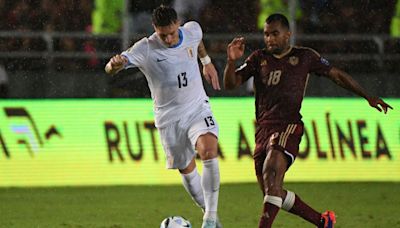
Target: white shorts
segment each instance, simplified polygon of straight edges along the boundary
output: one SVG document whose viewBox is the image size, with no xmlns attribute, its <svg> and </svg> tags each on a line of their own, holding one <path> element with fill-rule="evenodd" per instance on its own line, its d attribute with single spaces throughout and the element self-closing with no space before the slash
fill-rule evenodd
<svg viewBox="0 0 400 228">
<path fill-rule="evenodd" d="M 202 104 L 198 111 L 190 115 L 183 115 L 180 120 L 158 129 L 166 157 L 166 167 L 169 169 L 183 169 L 187 167 L 196 154 L 195 149 L 197 140 L 200 136 L 209 132 L 213 134 L 218 138 L 219 127 L 211 111 L 208 101 Z"/>
</svg>

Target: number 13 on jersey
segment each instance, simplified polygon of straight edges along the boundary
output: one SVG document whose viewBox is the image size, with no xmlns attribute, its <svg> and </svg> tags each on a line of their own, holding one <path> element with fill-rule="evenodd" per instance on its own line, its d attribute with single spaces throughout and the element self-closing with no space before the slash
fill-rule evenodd
<svg viewBox="0 0 400 228">
<path fill-rule="evenodd" d="M 178 81 L 178 88 L 186 87 L 187 85 L 187 81 L 186 72 L 182 72 L 184 73 L 180 73 L 177 77 Z"/>
<path fill-rule="evenodd" d="M 208 117 L 204 118 L 205 124 L 206 122 L 207 127 L 214 126 L 215 126 L 215 123 L 212 116 L 206 116 Z"/>
</svg>

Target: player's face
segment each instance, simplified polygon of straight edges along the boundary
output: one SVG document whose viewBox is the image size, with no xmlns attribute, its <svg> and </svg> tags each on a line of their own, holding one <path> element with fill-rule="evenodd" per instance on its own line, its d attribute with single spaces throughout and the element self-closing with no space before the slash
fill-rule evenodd
<svg viewBox="0 0 400 228">
<path fill-rule="evenodd" d="M 275 54 L 280 54 L 283 52 L 288 48 L 289 44 L 290 32 L 288 29 L 281 25 L 280 21 L 276 21 L 269 23 L 270 24 L 265 23 L 264 28 L 264 41 L 269 52 Z"/>
<path fill-rule="evenodd" d="M 164 43 L 166 45 L 169 47 L 170 47 L 177 44 L 179 41 L 179 34 L 178 30 L 179 26 L 179 21 L 175 21 L 177 22 L 171 24 L 167 26 L 153 26 L 155 30 L 156 33 L 159 37 Z"/>
</svg>

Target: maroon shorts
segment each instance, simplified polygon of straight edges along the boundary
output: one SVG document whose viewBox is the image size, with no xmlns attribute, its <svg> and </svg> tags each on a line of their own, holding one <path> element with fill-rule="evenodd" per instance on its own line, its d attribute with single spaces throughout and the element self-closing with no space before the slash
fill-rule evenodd
<svg viewBox="0 0 400 228">
<path fill-rule="evenodd" d="M 255 136 L 256 144 L 254 155 L 254 159 L 255 165 L 256 175 L 262 175 L 263 164 L 268 152 L 272 150 L 278 150 L 283 152 L 286 156 L 288 160 L 288 167 L 293 163 L 297 155 L 299 150 L 299 146 L 304 129 L 303 123 L 289 124 L 286 123 L 282 124 L 283 123 L 275 124 L 276 123 L 263 126 L 257 126 L 256 132 Z"/>
</svg>

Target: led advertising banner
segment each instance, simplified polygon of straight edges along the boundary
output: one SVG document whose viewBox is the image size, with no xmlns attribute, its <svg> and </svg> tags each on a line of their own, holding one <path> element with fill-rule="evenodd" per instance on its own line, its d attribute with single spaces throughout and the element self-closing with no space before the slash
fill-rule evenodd
<svg viewBox="0 0 400 228">
<path fill-rule="evenodd" d="M 0 100 L 0 186 L 57 186 L 80 185 L 173 184 L 180 183 L 181 179 L 177 171 L 165 169 L 165 158 L 157 130 L 154 125 L 152 103 L 149 99 L 69 99 L 64 100 Z M 295 162 L 290 168 L 285 178 L 290 181 L 400 181 L 400 115 L 396 109 L 400 106 L 400 100 L 396 99 L 385 100 L 395 108 L 385 115 L 370 107 L 365 100 L 344 98 L 306 98 L 303 103 L 302 112 L 305 130 L 300 147 L 300 152 Z M 220 128 L 219 147 L 221 179 L 222 183 L 247 182 L 256 182 L 252 157 L 254 146 L 255 118 L 253 98 L 213 98 L 211 102 L 212 109 Z"/>
</svg>

